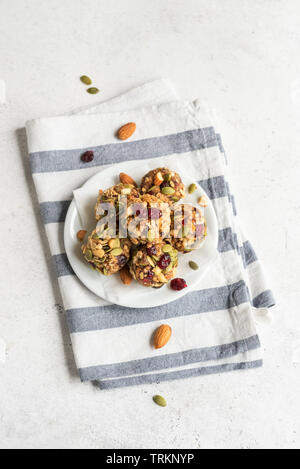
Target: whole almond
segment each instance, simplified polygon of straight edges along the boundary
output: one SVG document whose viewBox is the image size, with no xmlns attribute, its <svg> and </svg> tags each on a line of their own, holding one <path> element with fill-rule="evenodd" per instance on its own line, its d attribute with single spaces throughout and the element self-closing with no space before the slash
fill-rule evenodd
<svg viewBox="0 0 300 469">
<path fill-rule="evenodd" d="M 126 266 L 119 271 L 120 277 L 123 283 L 124 284 L 129 286 L 132 281 L 132 277 L 129 271 L 128 266 Z"/>
<path fill-rule="evenodd" d="M 77 232 L 77 239 L 82 242 L 87 232 L 86 230 L 81 230 Z"/>
<path fill-rule="evenodd" d="M 121 172 L 119 175 L 119 176 L 121 183 L 126 184 L 130 184 L 136 187 L 137 187 L 137 185 L 133 178 L 126 174 Z"/>
<path fill-rule="evenodd" d="M 164 347 L 167 344 L 171 337 L 172 331 L 171 327 L 169 325 L 163 324 L 156 331 L 154 337 L 154 346 L 156 349 Z"/>
<path fill-rule="evenodd" d="M 135 131 L 136 129 L 136 124 L 133 122 L 131 122 L 124 125 L 118 130 L 117 135 L 120 140 L 125 140 L 131 137 Z"/>
</svg>

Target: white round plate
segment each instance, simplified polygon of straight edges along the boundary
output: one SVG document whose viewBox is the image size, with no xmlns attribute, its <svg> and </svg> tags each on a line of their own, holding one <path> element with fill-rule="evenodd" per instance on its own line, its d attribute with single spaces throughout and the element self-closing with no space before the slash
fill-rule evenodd
<svg viewBox="0 0 300 469">
<path fill-rule="evenodd" d="M 118 274 L 109 276 L 105 276 L 90 268 L 83 257 L 80 248 L 80 244 L 76 236 L 78 231 L 87 228 L 82 225 L 74 199 L 70 205 L 66 218 L 64 232 L 64 238 L 66 253 L 73 270 L 84 285 L 95 294 L 109 302 L 127 307 L 136 308 L 156 307 L 177 300 L 195 289 L 211 264 L 217 256 L 218 228 L 216 216 L 212 205 L 204 190 L 198 185 L 197 189 L 193 194 L 189 194 L 178 203 L 197 204 L 197 200 L 202 195 L 206 195 L 209 205 L 203 210 L 207 223 L 207 236 L 199 249 L 186 254 L 179 253 L 179 262 L 176 277 L 185 278 L 188 287 L 180 291 L 173 291 L 168 284 L 159 289 L 154 289 L 143 286 L 134 281 L 128 286 L 123 284 Z M 139 183 L 144 174 L 158 166 L 151 162 L 151 166 L 146 161 L 134 161 L 114 165 L 97 173 L 86 182 L 83 187 L 85 192 L 88 192 L 90 198 L 95 204 L 99 188 L 105 189 L 119 182 L 118 176 L 121 171 L 128 174 Z M 167 167 L 179 173 L 186 188 L 194 181 L 190 176 L 183 174 L 182 168 L 177 168 L 176 164 L 171 165 L 168 161 Z M 195 261 L 200 266 L 196 272 L 189 267 L 189 260 Z M 94 217 L 93 207 L 90 211 L 90 220 L 96 227 L 96 221 L 91 221 Z"/>
</svg>

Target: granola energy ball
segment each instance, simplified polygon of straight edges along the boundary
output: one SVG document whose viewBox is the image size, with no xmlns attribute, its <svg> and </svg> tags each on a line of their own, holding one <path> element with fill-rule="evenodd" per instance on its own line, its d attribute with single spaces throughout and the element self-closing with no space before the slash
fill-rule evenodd
<svg viewBox="0 0 300 469">
<path fill-rule="evenodd" d="M 126 196 L 129 200 L 133 200 L 139 198 L 139 190 L 135 186 L 131 184 L 126 184 L 120 183 L 107 189 L 103 191 L 99 190 L 97 201 L 95 208 L 95 216 L 97 221 L 101 219 L 101 215 L 99 211 L 101 203 L 108 203 L 114 206 L 118 211 L 118 208 L 121 196 Z"/>
<path fill-rule="evenodd" d="M 159 288 L 170 281 L 175 275 L 178 261 L 177 251 L 169 244 L 163 242 L 161 243 L 148 243 L 136 249 L 129 264 L 130 272 L 134 279 L 136 279 L 141 285 L 149 287 Z"/>
<path fill-rule="evenodd" d="M 185 196 L 185 190 L 184 186 L 180 177 L 176 172 L 172 171 L 167 168 L 157 168 L 147 173 L 143 178 L 141 184 L 141 192 L 150 194 L 154 195 L 162 200 L 167 202 L 171 205 L 179 200 Z"/>
<path fill-rule="evenodd" d="M 126 219 L 128 231 L 128 236 L 132 243 L 136 245 L 140 244 L 144 244 L 148 242 L 161 242 L 165 237 L 169 237 L 170 229 L 170 208 L 168 203 L 148 193 L 140 196 L 139 199 L 131 199 L 127 201 L 127 217 Z"/>
<path fill-rule="evenodd" d="M 115 273 L 122 269 L 129 259 L 130 255 L 130 250 L 131 244 L 129 240 L 116 238 L 108 239 L 100 239 L 95 228 L 88 238 L 86 244 L 82 245 L 81 249 L 85 259 L 91 266 L 92 268 L 105 275 L 110 275 Z"/>
<path fill-rule="evenodd" d="M 172 212 L 171 219 L 172 219 L 171 226 L 171 242 L 173 246 L 177 250 L 184 253 L 189 252 L 192 250 L 198 249 L 206 237 L 207 232 L 205 219 L 199 209 L 187 204 L 177 206 L 176 211 Z"/>
</svg>

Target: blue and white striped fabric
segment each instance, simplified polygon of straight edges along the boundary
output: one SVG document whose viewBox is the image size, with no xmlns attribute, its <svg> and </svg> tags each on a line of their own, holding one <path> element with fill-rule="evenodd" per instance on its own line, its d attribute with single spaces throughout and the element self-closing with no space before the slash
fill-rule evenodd
<svg viewBox="0 0 300 469">
<path fill-rule="evenodd" d="M 26 123 L 32 173 L 64 303 L 77 365 L 81 380 L 97 380 L 101 388 L 110 388 L 177 379 L 235 370 L 254 368 L 262 365 L 261 349 L 254 322 L 254 309 L 274 305 L 273 295 L 266 285 L 260 264 L 250 243 L 240 230 L 233 197 L 229 188 L 228 168 L 220 136 L 215 130 L 210 117 L 198 102 L 180 102 L 167 80 L 159 80 L 135 89 L 120 97 L 73 115 L 34 120 Z M 63 240 L 64 220 L 74 189 L 78 188 L 92 175 L 108 165 L 128 160 L 136 160 L 136 164 L 142 164 L 145 159 L 155 167 L 172 165 L 174 159 L 200 183 L 213 202 L 219 225 L 219 257 L 197 289 L 179 300 L 157 308 L 131 309 L 109 304 L 86 289 L 74 274 L 66 256 Z M 166 348 L 154 350 L 148 341 L 157 326 L 167 321 L 173 329 L 172 339 Z M 137 122 L 137 129 L 130 141 L 120 142 L 115 138 L 115 130 L 128 121 Z M 94 150 L 95 158 L 89 165 L 79 159 L 83 151 Z"/>
</svg>

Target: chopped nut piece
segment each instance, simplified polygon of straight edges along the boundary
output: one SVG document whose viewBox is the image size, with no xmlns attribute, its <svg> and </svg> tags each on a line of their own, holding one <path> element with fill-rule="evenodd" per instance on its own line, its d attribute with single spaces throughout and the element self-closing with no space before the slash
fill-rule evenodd
<svg viewBox="0 0 300 469">
<path fill-rule="evenodd" d="M 81 230 L 77 232 L 77 239 L 82 242 L 87 232 L 86 230 Z"/>
<path fill-rule="evenodd" d="M 120 277 L 124 285 L 130 285 L 132 281 L 132 277 L 129 271 L 129 269 L 127 265 L 124 268 L 119 271 Z"/>
<path fill-rule="evenodd" d="M 164 181 L 164 177 L 163 177 L 161 172 L 160 171 L 155 175 L 154 180 L 154 185 L 156 186 L 160 186 L 160 184 Z"/>
<path fill-rule="evenodd" d="M 198 204 L 203 207 L 207 207 L 208 203 L 208 201 L 206 197 L 205 196 L 201 196 L 198 200 Z"/>
</svg>

